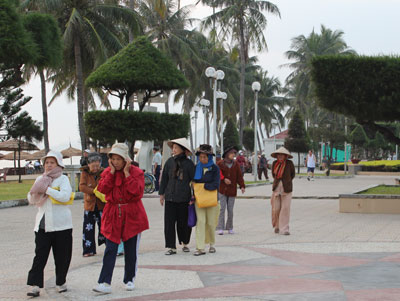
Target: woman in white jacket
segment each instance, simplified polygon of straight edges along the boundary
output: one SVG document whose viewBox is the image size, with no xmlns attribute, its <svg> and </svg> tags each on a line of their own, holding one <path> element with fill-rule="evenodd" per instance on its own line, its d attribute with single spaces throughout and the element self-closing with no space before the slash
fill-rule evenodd
<svg viewBox="0 0 400 301">
<path fill-rule="evenodd" d="M 68 205 L 70 203 L 72 191 L 68 177 L 62 174 L 64 166 L 61 153 L 56 151 L 50 151 L 42 160 L 44 167 L 44 174 L 36 179 L 28 195 L 28 199 L 29 203 L 38 206 L 38 211 L 34 228 L 35 234 L 35 255 L 31 270 L 29 271 L 27 283 L 31 287 L 27 294 L 29 296 L 36 297 L 40 295 L 40 288 L 43 288 L 44 276 L 44 269 L 51 249 L 53 250 L 56 272 L 56 288 L 59 293 L 67 291 L 66 282 L 66 277 L 70 264 L 72 252 L 72 221 L 71 212 Z"/>
</svg>

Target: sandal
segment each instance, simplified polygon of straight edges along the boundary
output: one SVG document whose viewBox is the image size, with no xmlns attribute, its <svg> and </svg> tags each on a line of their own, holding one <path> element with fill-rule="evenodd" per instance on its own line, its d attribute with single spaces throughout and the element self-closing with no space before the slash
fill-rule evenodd
<svg viewBox="0 0 400 301">
<path fill-rule="evenodd" d="M 86 253 L 88 254 L 83 254 L 83 257 L 90 257 L 96 255 L 93 253 Z"/>
<path fill-rule="evenodd" d="M 175 250 L 171 249 L 170 249 L 164 253 L 166 254 L 164 255 L 173 255 L 177 253 Z"/>
<path fill-rule="evenodd" d="M 210 253 L 216 253 L 216 251 L 215 247 L 211 246 L 210 245 L 209 252 Z"/>
<path fill-rule="evenodd" d="M 201 250 L 197 250 L 194 254 L 194 256 L 199 256 L 204 255 L 207 253 Z"/>
<path fill-rule="evenodd" d="M 186 246 L 185 245 L 182 249 L 183 252 L 190 252 L 190 249 Z"/>
</svg>

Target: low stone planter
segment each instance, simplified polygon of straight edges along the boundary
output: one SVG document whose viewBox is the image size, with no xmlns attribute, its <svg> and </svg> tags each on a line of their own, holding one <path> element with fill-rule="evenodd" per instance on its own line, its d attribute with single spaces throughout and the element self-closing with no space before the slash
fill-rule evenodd
<svg viewBox="0 0 400 301">
<path fill-rule="evenodd" d="M 396 178 L 398 179 L 395 179 L 395 185 L 400 185 L 400 178 Z"/>
<path fill-rule="evenodd" d="M 359 193 L 373 187 L 380 186 L 378 185 L 374 185 L 364 189 L 353 194 L 339 194 L 339 213 L 362 213 L 385 214 L 400 214 L 400 195 L 383 195 L 375 194 L 377 195 L 369 194 L 357 194 Z"/>
</svg>

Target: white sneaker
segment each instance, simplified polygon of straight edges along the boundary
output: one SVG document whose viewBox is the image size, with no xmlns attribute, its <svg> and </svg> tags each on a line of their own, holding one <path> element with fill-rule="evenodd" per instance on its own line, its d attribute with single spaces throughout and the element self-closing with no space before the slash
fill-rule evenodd
<svg viewBox="0 0 400 301">
<path fill-rule="evenodd" d="M 314 178 L 312 176 L 311 181 L 314 181 Z"/>
<path fill-rule="evenodd" d="M 100 283 L 94 287 L 93 290 L 94 291 L 100 293 L 107 294 L 111 293 L 111 285 L 107 283 Z"/>
<path fill-rule="evenodd" d="M 30 290 L 28 291 L 27 296 L 34 297 L 38 297 L 40 294 L 40 288 L 37 286 L 30 286 Z"/>
<path fill-rule="evenodd" d="M 67 291 L 67 287 L 66 284 L 64 284 L 59 286 L 57 285 L 56 284 L 56 289 L 58 293 L 62 293 Z"/>
<path fill-rule="evenodd" d="M 131 291 L 134 290 L 135 286 L 133 282 L 131 281 L 130 281 L 126 283 L 125 286 L 125 287 L 127 291 Z"/>
</svg>

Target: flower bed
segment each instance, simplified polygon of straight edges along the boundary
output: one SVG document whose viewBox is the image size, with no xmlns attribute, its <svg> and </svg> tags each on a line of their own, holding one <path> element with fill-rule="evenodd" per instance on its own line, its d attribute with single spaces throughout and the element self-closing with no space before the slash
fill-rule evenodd
<svg viewBox="0 0 400 301">
<path fill-rule="evenodd" d="M 362 166 L 362 171 L 368 171 L 389 172 L 400 172 L 400 160 L 377 160 L 375 161 L 361 161 L 357 164 Z M 343 170 L 344 168 L 344 163 L 335 163 L 331 165 L 331 169 L 334 170 Z"/>
</svg>

